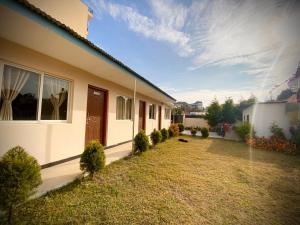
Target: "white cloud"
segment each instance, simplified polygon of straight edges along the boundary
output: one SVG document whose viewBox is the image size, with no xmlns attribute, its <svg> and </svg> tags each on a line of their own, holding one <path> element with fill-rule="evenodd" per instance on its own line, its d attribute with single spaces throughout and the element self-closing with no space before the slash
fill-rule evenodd
<svg viewBox="0 0 300 225">
<path fill-rule="evenodd" d="M 115 3 L 108 2 L 101 0 L 93 0 L 92 3 L 98 15 L 102 15 L 103 13 L 107 13 L 115 19 L 119 19 L 127 24 L 129 29 L 146 37 L 159 41 L 164 41 L 173 45 L 177 47 L 177 51 L 180 56 L 188 56 L 192 54 L 193 50 L 189 44 L 190 38 L 188 34 L 181 31 L 180 30 L 184 25 L 187 14 L 187 9 L 182 6 L 178 5 L 174 5 L 172 1 L 152 1 L 151 4 L 153 11 L 153 18 L 148 17 L 141 14 L 138 10 L 131 7 Z"/>
</svg>

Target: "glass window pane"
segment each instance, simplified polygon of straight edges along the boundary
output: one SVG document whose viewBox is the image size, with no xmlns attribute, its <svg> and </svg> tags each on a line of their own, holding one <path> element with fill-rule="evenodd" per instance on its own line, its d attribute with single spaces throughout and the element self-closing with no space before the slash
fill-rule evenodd
<svg viewBox="0 0 300 225">
<path fill-rule="evenodd" d="M 67 120 L 68 106 L 69 81 L 49 76 L 44 76 L 43 89 L 42 104 L 41 119 L 44 120 Z"/>
<path fill-rule="evenodd" d="M 126 119 L 130 120 L 132 117 L 132 99 L 127 99 L 126 108 Z"/>
<path fill-rule="evenodd" d="M 116 108 L 116 118 L 117 120 L 121 120 L 125 119 L 125 101 L 124 97 L 120 96 L 117 97 Z"/>
<path fill-rule="evenodd" d="M 8 65 L 4 65 L 4 70 L 2 76 L 1 94 L 0 105 L 0 120 L 37 120 L 39 89 L 40 78 L 39 74 L 33 72 L 18 68 Z"/>
</svg>

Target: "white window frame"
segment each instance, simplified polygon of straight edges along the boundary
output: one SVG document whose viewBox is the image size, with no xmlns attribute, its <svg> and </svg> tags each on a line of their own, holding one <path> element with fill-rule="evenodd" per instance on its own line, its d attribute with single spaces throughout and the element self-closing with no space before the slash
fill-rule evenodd
<svg viewBox="0 0 300 225">
<path fill-rule="evenodd" d="M 133 106 L 133 99 L 132 97 L 128 97 L 123 95 L 117 95 L 115 99 L 116 99 L 116 120 L 119 121 L 132 121 L 133 119 L 133 115 L 134 111 Z M 122 97 L 125 101 L 125 109 L 124 107 L 125 113 L 124 111 L 125 118 L 123 119 L 118 119 L 117 116 L 117 112 L 118 108 L 117 101 L 118 97 Z M 131 104 L 132 102 L 130 109 L 131 107 L 131 115 L 130 117 L 132 118 L 126 118 L 127 106 L 127 102 L 130 98 L 131 100 Z"/>
<path fill-rule="evenodd" d="M 10 120 L 12 121 L 4 120 L 0 120 L 0 123 L 71 123 L 71 109 L 72 101 L 73 85 L 73 81 L 67 78 L 55 75 L 53 75 L 50 73 L 34 69 L 21 65 L 6 61 L 0 59 L 0 93 L 1 93 L 2 83 L 3 74 L 5 65 L 12 66 L 21 69 L 27 70 L 27 71 L 35 73 L 39 75 L 38 99 L 37 112 L 37 119 L 35 120 Z M 66 120 L 41 120 L 42 102 L 43 86 L 44 78 L 45 76 L 57 78 L 57 79 L 61 79 L 69 82 L 68 98 L 67 111 L 67 116 Z"/>
<path fill-rule="evenodd" d="M 148 114 L 149 119 L 156 120 L 156 105 L 154 104 L 149 104 L 149 116 Z M 154 118 L 150 117 L 150 113 L 151 107 L 155 107 L 153 109 L 153 117 Z"/>
</svg>

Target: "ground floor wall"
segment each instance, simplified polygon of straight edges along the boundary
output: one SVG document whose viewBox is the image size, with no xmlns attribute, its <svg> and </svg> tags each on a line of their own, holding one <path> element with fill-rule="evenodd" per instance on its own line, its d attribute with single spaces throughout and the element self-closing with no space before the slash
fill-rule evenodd
<svg viewBox="0 0 300 225">
<path fill-rule="evenodd" d="M 106 128 L 107 133 L 106 138 L 106 145 L 109 146 L 118 144 L 132 139 L 133 120 L 116 120 L 116 100 L 117 96 L 124 96 L 133 97 L 133 90 L 128 89 L 102 79 L 92 74 L 86 72 L 57 60 L 2 39 L 0 39 L 0 59 L 2 63 L 10 63 L 40 72 L 67 79 L 71 82 L 71 89 L 69 113 L 68 121 L 64 122 L 34 121 L 0 121 L 0 157 L 9 149 L 17 145 L 24 147 L 30 154 L 37 158 L 40 164 L 46 164 L 78 155 L 82 153 L 85 143 L 85 132 L 88 85 L 92 85 L 104 89 L 108 91 L 107 123 Z M 146 134 L 150 134 L 154 128 L 158 129 L 158 105 L 162 105 L 162 119 L 161 128 L 170 126 L 170 119 L 164 119 L 164 107 L 170 107 L 156 100 L 138 93 L 137 92 L 135 108 L 135 133 L 139 132 L 138 131 L 139 100 L 146 101 Z M 156 115 L 155 119 L 149 119 L 149 104 L 156 104 Z"/>
</svg>

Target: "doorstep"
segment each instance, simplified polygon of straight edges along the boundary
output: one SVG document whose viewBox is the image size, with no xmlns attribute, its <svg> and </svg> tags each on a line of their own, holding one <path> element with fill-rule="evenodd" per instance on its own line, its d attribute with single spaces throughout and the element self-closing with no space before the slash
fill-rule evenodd
<svg viewBox="0 0 300 225">
<path fill-rule="evenodd" d="M 82 172 L 79 164 L 80 159 L 79 158 L 63 163 L 50 167 L 41 170 L 42 184 L 38 188 L 36 192 L 33 196 L 34 199 L 52 190 L 57 189 L 73 181 L 77 178 L 81 176 Z M 123 158 L 127 156 L 131 153 L 132 149 L 132 141 L 127 143 L 123 144 L 104 150 L 106 157 L 106 165 L 107 165 L 115 161 Z"/>
</svg>

